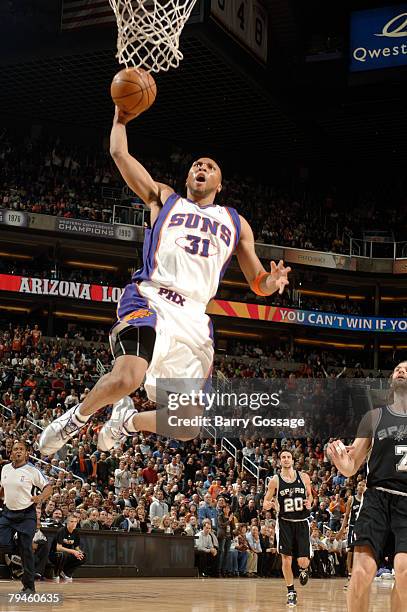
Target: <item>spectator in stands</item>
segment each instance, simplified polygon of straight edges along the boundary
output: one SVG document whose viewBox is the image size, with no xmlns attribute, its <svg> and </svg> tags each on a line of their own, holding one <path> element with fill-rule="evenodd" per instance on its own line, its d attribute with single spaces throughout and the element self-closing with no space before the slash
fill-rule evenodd
<svg viewBox="0 0 407 612">
<path fill-rule="evenodd" d="M 142 476 L 144 480 L 147 484 L 151 484 L 155 485 L 157 483 L 158 477 L 157 471 L 154 468 L 154 463 L 151 459 L 147 464 L 147 467 L 142 470 Z"/>
<path fill-rule="evenodd" d="M 195 541 L 196 555 L 196 565 L 201 576 L 216 576 L 216 557 L 218 553 L 218 543 L 216 535 L 212 531 L 211 519 L 203 519 L 201 531 L 198 532 L 198 535 Z"/>
<path fill-rule="evenodd" d="M 166 502 L 164 502 L 164 495 L 162 490 L 157 490 L 150 506 L 149 512 L 150 520 L 153 523 L 154 518 L 157 517 L 161 519 L 168 514 L 169 510 L 168 506 Z"/>
<path fill-rule="evenodd" d="M 129 516 L 125 518 L 123 522 L 120 524 L 120 528 L 126 531 L 134 531 L 141 532 L 140 525 L 140 523 L 136 515 L 136 509 L 134 508 L 130 508 L 129 511 Z"/>
<path fill-rule="evenodd" d="M 248 558 L 249 546 L 248 542 L 246 538 L 247 530 L 247 526 L 244 524 L 240 524 L 237 529 L 235 533 L 235 550 L 237 550 L 238 556 L 237 554 L 238 574 L 240 576 L 247 576 L 247 564 Z"/>
<path fill-rule="evenodd" d="M 331 514 L 329 526 L 332 531 L 339 531 L 340 529 L 342 518 L 345 511 L 345 504 L 344 500 L 338 492 L 333 498 L 330 504 L 329 509 Z"/>
<path fill-rule="evenodd" d="M 203 526 L 204 519 L 209 519 L 214 529 L 217 529 L 217 517 L 218 519 L 215 503 L 212 499 L 211 495 L 207 492 L 204 496 L 204 503 L 198 510 L 198 521 L 199 525 Z"/>
<path fill-rule="evenodd" d="M 247 568 L 247 573 L 249 577 L 253 577 L 257 575 L 258 563 L 258 557 L 261 553 L 262 549 L 260 540 L 258 526 L 252 525 L 250 529 L 246 534 L 246 539 L 249 547 L 248 551 Z"/>
<path fill-rule="evenodd" d="M 148 533 L 149 527 L 149 523 L 147 519 L 147 513 L 145 507 L 141 505 L 139 505 L 136 509 L 136 517 L 139 523 L 139 525 L 141 533 Z"/>
<path fill-rule="evenodd" d="M 230 505 L 226 503 L 218 512 L 217 523 L 218 554 L 217 569 L 218 576 L 225 576 L 228 570 L 228 562 L 229 552 L 234 531 L 236 527 L 235 518 L 231 512 Z"/>
<path fill-rule="evenodd" d="M 114 482 L 115 492 L 117 496 L 122 489 L 126 489 L 130 487 L 130 482 L 131 474 L 128 468 L 128 463 L 123 460 L 119 462 L 119 467 L 114 470 L 114 478 L 115 478 Z"/>
<path fill-rule="evenodd" d="M 321 501 L 314 515 L 314 518 L 317 523 L 318 530 L 322 532 L 325 526 L 329 525 L 331 514 L 329 510 L 328 510 L 324 501 Z"/>
<path fill-rule="evenodd" d="M 91 472 L 91 463 L 89 459 L 86 455 L 83 446 L 79 447 L 78 455 L 74 457 L 72 461 L 70 466 L 70 470 L 77 476 L 82 477 L 80 478 L 86 479 Z"/>
<path fill-rule="evenodd" d="M 187 519 L 185 529 L 185 534 L 194 537 L 199 531 L 197 520 L 196 516 L 192 515 L 190 515 Z"/>
<path fill-rule="evenodd" d="M 99 520 L 99 512 L 97 508 L 91 508 L 88 513 L 88 519 L 83 521 L 81 521 L 81 529 L 98 530 L 100 529 Z"/>
</svg>

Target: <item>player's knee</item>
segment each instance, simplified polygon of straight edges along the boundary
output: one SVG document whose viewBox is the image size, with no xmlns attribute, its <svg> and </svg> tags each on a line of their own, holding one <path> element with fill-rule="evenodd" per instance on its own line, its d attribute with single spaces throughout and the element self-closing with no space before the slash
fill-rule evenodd
<svg viewBox="0 0 407 612">
<path fill-rule="evenodd" d="M 394 566 L 395 574 L 396 584 L 398 588 L 403 590 L 407 590 L 407 565 L 404 561 L 403 563 L 398 562 L 396 557 Z"/>
<path fill-rule="evenodd" d="M 357 565 L 359 566 L 353 568 L 352 573 L 352 581 L 357 589 L 361 587 L 370 583 L 374 576 L 367 570 L 369 569 L 362 564 Z"/>
<path fill-rule="evenodd" d="M 111 392 L 118 393 L 124 395 L 132 393 L 138 386 L 137 381 L 135 376 L 132 372 L 128 371 L 122 371 L 120 372 L 111 372 L 108 380 L 110 389 Z"/>
</svg>

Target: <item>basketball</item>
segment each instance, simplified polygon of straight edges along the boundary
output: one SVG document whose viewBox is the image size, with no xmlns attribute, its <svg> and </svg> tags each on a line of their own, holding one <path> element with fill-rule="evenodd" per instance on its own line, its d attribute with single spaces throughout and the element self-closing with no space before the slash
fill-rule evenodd
<svg viewBox="0 0 407 612">
<path fill-rule="evenodd" d="M 111 96 L 115 104 L 122 110 L 133 115 L 140 114 L 149 108 L 153 103 L 156 97 L 157 90 L 155 81 L 151 74 L 140 68 L 127 68 L 118 72 L 113 79 L 111 86 Z"/>
</svg>

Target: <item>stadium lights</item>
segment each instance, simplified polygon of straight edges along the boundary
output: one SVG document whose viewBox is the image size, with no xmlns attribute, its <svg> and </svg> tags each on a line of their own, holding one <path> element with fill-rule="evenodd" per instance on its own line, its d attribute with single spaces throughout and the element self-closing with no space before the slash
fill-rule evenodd
<svg viewBox="0 0 407 612">
<path fill-rule="evenodd" d="M 387 301 L 389 302 L 394 301 L 398 301 L 402 302 L 407 301 L 407 296 L 381 296 L 380 299 L 382 301 Z"/>
<path fill-rule="evenodd" d="M 57 317 L 61 317 L 74 318 L 84 320 L 90 320 L 102 322 L 112 323 L 112 317 L 103 316 L 99 315 L 93 315 L 95 314 L 90 315 L 72 312 L 59 311 L 55 311 L 53 314 Z"/>
<path fill-rule="evenodd" d="M 13 259 L 32 260 L 33 258 L 33 256 L 24 254 L 19 254 L 7 252 L 0 252 L 0 257 L 12 258 Z"/>
<path fill-rule="evenodd" d="M 113 271 L 117 271 L 119 267 L 106 264 L 101 264 L 85 262 L 73 260 L 67 260 L 63 262 L 67 265 L 83 268 L 95 269 L 102 270 Z"/>
<path fill-rule="evenodd" d="M 0 305 L 0 310 L 6 310 L 10 311 L 21 312 L 30 313 L 31 311 L 31 309 L 26 307 L 12 306 L 6 305 Z"/>
<path fill-rule="evenodd" d="M 320 346 L 325 345 L 323 346 L 328 346 L 338 348 L 345 348 L 364 349 L 366 345 L 362 344 L 352 344 L 330 341 L 305 339 L 301 338 L 295 338 L 293 342 L 300 344 L 304 344 Z"/>
<path fill-rule="evenodd" d="M 219 330 L 215 330 L 217 334 L 221 334 L 225 336 L 241 337 L 261 339 L 262 335 L 257 333 L 245 332 L 228 330 L 218 329 Z"/>
<path fill-rule="evenodd" d="M 381 350 L 394 350 L 394 349 L 398 350 L 407 349 L 407 345 L 380 345 L 379 348 Z"/>
</svg>

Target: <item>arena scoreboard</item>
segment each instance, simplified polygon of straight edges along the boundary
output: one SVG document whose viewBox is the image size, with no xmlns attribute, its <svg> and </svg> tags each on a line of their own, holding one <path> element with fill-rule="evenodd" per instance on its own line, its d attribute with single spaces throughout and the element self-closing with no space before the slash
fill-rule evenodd
<svg viewBox="0 0 407 612">
<path fill-rule="evenodd" d="M 267 63 L 268 41 L 268 15 L 267 11 L 258 0 L 211 0 L 211 17 L 222 26 L 222 28 L 247 49 L 258 59 L 262 62 Z"/>
</svg>

